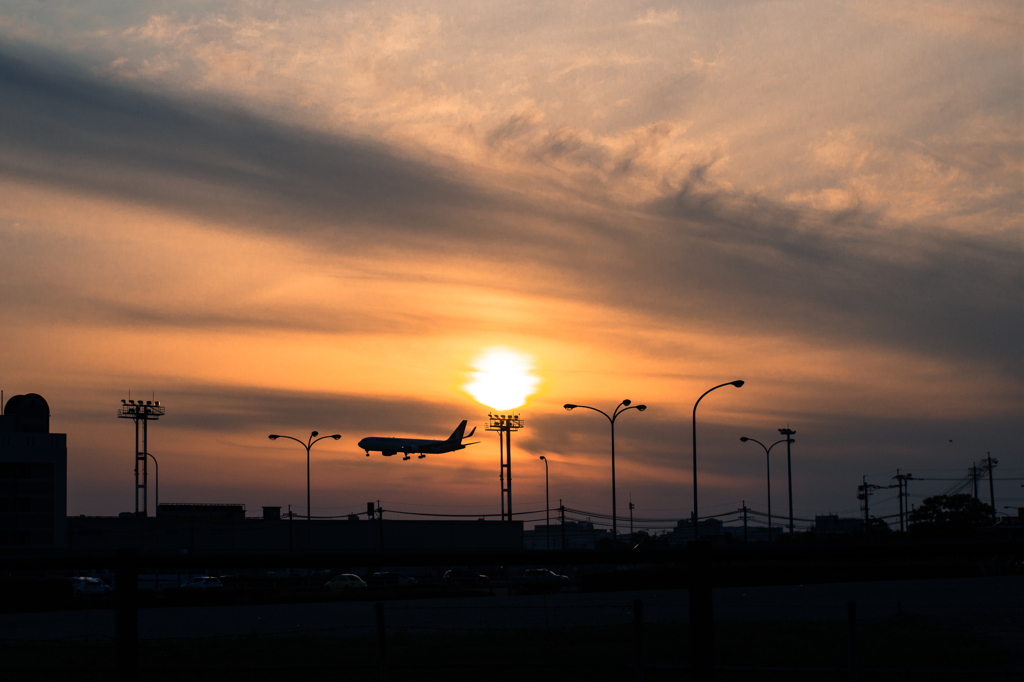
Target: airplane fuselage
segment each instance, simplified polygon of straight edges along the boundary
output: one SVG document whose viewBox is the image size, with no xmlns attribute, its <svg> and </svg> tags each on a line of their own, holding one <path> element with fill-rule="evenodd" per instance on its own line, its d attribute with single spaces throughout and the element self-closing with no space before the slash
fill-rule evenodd
<svg viewBox="0 0 1024 682">
<path fill-rule="evenodd" d="M 385 456 L 391 456 L 398 453 L 409 454 L 439 454 L 466 448 L 459 442 L 440 440 L 382 437 L 367 437 L 358 442 L 358 446 L 366 451 L 379 451 Z"/>
<path fill-rule="evenodd" d="M 404 459 L 409 459 L 409 454 L 418 454 L 421 459 L 428 454 L 446 453 L 464 449 L 468 444 L 463 444 L 462 440 L 473 435 L 475 427 L 468 436 L 464 435 L 467 422 L 463 420 L 449 438 L 442 440 L 407 438 L 381 437 L 366 437 L 359 441 L 358 445 L 369 457 L 370 451 L 378 451 L 385 456 L 392 456 L 399 453 L 405 455 Z"/>
</svg>

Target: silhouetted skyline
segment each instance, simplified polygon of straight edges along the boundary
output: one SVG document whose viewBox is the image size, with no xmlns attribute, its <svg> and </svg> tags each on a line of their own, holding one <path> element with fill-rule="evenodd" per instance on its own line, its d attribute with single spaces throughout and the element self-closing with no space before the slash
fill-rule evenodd
<svg viewBox="0 0 1024 682">
<path fill-rule="evenodd" d="M 489 410 L 465 392 L 481 353 L 502 347 L 530 359 L 539 384 L 520 412 L 529 425 L 516 435 L 516 508 L 543 507 L 545 461 L 550 465 L 550 496 L 579 509 L 611 510 L 607 433 L 598 422 L 566 416 L 561 404 L 608 405 L 627 395 L 650 409 L 616 427 L 616 488 L 641 516 L 689 518 L 690 409 L 706 388 L 742 376 L 746 387 L 700 405 L 700 513 L 758 503 L 765 488 L 765 454 L 738 442 L 741 435 L 767 442 L 783 426 L 800 433 L 792 453 L 794 515 L 859 515 L 856 490 L 862 479 L 887 485 L 898 468 L 921 477 L 958 477 L 989 452 L 1000 460 L 997 476 L 1022 476 L 1022 375 L 1019 13 L 1013 7 L 942 4 L 923 12 L 870 2 L 847 6 L 592 5 L 585 13 L 544 4 L 489 7 L 393 2 L 333 6 L 198 4 L 185 11 L 153 2 L 64 7 L 11 3 L 0 14 L 0 381 L 6 395 L 40 393 L 52 406 L 51 430 L 68 434 L 68 514 L 113 514 L 132 509 L 133 433 L 111 411 L 130 391 L 170 406 L 148 441 L 160 464 L 162 501 L 301 506 L 307 495 L 304 456 L 266 440 L 269 433 L 341 433 L 311 453 L 313 515 L 359 510 L 369 499 L 435 512 L 499 510 L 498 445 L 492 433 L 472 448 L 425 459 L 367 458 L 357 444 L 365 435 L 441 436 L 460 420 L 481 428 Z M 773 512 L 784 510 L 785 462 L 772 461 Z M 997 482 L 997 505 L 1024 505 L 1021 487 Z M 943 490 L 910 483 L 910 503 Z"/>
</svg>

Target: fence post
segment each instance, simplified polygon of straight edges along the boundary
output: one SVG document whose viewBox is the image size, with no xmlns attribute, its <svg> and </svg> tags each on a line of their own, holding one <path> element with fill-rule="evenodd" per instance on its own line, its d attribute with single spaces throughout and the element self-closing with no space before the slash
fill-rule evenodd
<svg viewBox="0 0 1024 682">
<path fill-rule="evenodd" d="M 714 646 L 713 609 L 710 558 L 710 544 L 704 540 L 690 542 L 689 561 L 689 571 L 690 575 L 689 598 L 690 656 L 694 679 L 709 682 L 714 679 Z"/>
<path fill-rule="evenodd" d="M 560 505 L 559 509 L 560 513 L 560 522 L 561 540 L 561 544 L 560 549 L 564 551 L 567 550 L 566 541 L 565 518 L 565 507 L 562 503 L 562 501 L 560 498 Z"/>
<path fill-rule="evenodd" d="M 377 602 L 375 606 L 378 644 L 380 660 L 380 671 L 379 678 L 380 682 L 387 682 L 388 678 L 386 647 L 386 628 L 383 602 Z"/>
<path fill-rule="evenodd" d="M 857 682 L 857 662 L 856 639 L 856 603 L 852 601 L 848 603 L 848 645 L 849 667 L 849 682 Z"/>
<path fill-rule="evenodd" d="M 384 544 L 385 540 L 384 535 L 383 514 L 383 510 L 378 500 L 377 519 L 379 534 L 379 551 L 384 552 Z"/>
<path fill-rule="evenodd" d="M 636 678 L 637 682 L 643 682 L 644 678 L 643 645 L 643 601 L 639 599 L 635 599 L 633 604 L 634 618 L 635 643 L 636 663 Z"/>
<path fill-rule="evenodd" d="M 138 644 L 138 615 L 137 588 L 138 576 L 137 551 L 133 549 L 118 549 L 116 555 L 115 580 L 116 584 L 115 603 L 115 651 L 117 667 L 117 679 L 121 682 L 137 682 L 139 665 Z"/>
</svg>

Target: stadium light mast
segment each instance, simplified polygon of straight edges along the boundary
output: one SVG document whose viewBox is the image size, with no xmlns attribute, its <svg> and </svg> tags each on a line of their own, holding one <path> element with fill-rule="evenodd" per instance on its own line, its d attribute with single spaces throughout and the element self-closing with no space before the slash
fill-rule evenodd
<svg viewBox="0 0 1024 682">
<path fill-rule="evenodd" d="M 512 485 L 511 462 L 511 433 L 524 427 L 524 423 L 519 414 L 498 414 L 488 413 L 488 431 L 495 431 L 499 433 L 499 448 L 501 449 L 503 437 L 504 439 L 504 449 L 501 459 L 499 477 L 501 482 L 502 520 L 512 521 Z"/>
<path fill-rule="evenodd" d="M 121 399 L 122 406 L 118 410 L 117 418 L 132 419 L 135 425 L 135 514 L 140 515 L 140 490 L 142 494 L 141 515 L 148 515 L 148 497 L 147 492 L 148 470 L 147 464 L 150 456 L 148 452 L 148 422 L 157 420 L 165 414 L 165 407 L 158 400 L 147 401 L 129 399 Z M 141 431 L 141 451 L 140 448 L 140 421 L 142 426 Z M 141 469 L 141 484 L 140 481 L 140 467 Z"/>
</svg>

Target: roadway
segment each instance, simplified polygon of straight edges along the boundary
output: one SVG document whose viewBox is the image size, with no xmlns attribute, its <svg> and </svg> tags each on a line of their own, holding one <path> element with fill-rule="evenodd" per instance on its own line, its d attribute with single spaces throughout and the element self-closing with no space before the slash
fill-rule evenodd
<svg viewBox="0 0 1024 682">
<path fill-rule="evenodd" d="M 715 622 L 816 621 L 844 621 L 847 616 L 847 602 L 856 601 L 859 620 L 893 619 L 899 613 L 1024 644 L 1024 576 L 993 577 L 890 581 L 780 586 L 715 588 L 714 593 Z M 644 601 L 644 620 L 649 623 L 686 623 L 688 619 L 688 591 L 684 589 L 596 593 L 508 596 L 500 589 L 490 596 L 385 602 L 388 631 L 420 632 L 496 628 L 576 627 L 633 623 L 632 604 L 636 598 Z M 143 639 L 305 635 L 328 636 L 374 636 L 375 630 L 374 601 L 327 602 L 323 603 L 145 608 L 139 610 L 139 636 Z M 0 638 L 8 641 L 43 640 L 101 640 L 114 638 L 114 611 L 110 609 L 84 609 L 69 611 L 0 614 Z"/>
</svg>

